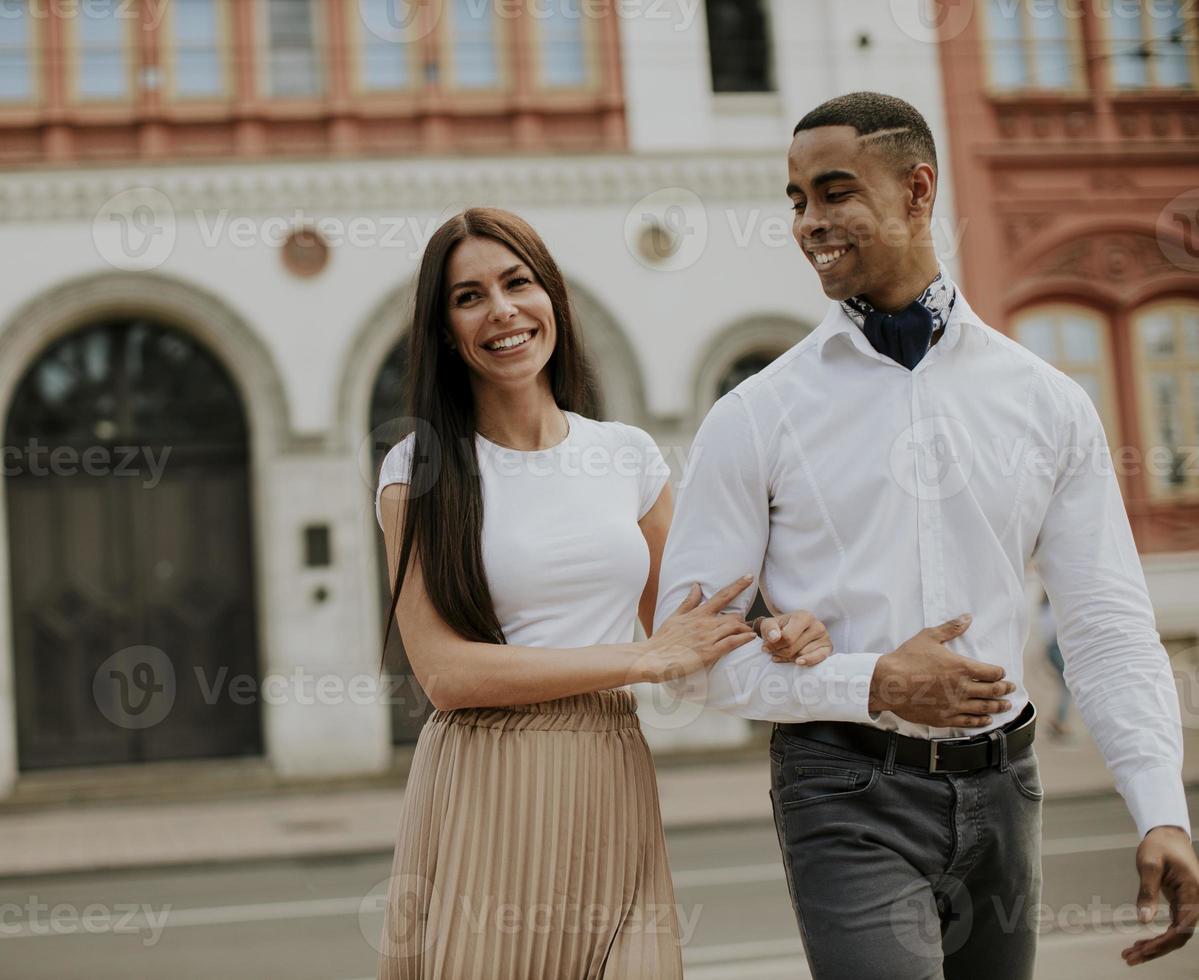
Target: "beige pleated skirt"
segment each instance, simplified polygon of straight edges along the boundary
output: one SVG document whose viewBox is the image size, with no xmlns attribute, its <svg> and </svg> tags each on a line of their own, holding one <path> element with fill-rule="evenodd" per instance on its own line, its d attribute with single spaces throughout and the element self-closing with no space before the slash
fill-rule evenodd
<svg viewBox="0 0 1199 980">
<path fill-rule="evenodd" d="M 417 743 L 402 810 L 380 946 L 378 980 L 676 980 L 683 976 L 677 910 L 668 866 L 653 763 L 637 719 L 633 692 L 623 688 L 518 707 L 436 711 L 426 722 Z"/>
</svg>

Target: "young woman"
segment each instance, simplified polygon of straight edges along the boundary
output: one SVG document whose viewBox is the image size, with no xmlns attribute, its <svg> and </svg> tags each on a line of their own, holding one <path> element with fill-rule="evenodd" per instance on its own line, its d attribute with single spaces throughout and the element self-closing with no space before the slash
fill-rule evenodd
<svg viewBox="0 0 1199 980">
<path fill-rule="evenodd" d="M 496 209 L 472 208 L 446 222 L 431 239 L 421 262 L 410 341 L 410 414 L 420 426 L 387 454 L 380 473 L 376 504 L 395 587 L 387 621 L 396 618 L 412 668 L 435 708 L 417 742 L 398 832 L 378 973 L 380 980 L 682 978 L 681 950 L 652 760 L 639 727 L 630 682 L 657 682 L 705 667 L 754 637 L 750 625 L 721 610 L 752 583 L 750 575 L 703 601 L 698 587 L 656 633 L 652 631 L 658 567 L 672 514 L 667 468 L 651 438 L 639 428 L 594 420 L 594 389 L 561 274 L 538 235 L 519 217 Z M 634 643 L 635 616 L 651 638 Z"/>
</svg>

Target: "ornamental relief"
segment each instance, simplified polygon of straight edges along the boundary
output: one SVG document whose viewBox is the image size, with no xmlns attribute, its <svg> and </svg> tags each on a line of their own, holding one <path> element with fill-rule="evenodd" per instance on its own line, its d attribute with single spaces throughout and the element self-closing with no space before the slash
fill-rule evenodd
<svg viewBox="0 0 1199 980">
<path fill-rule="evenodd" d="M 1071 278 L 1114 285 L 1130 284 L 1140 286 L 1146 279 L 1178 272 L 1177 267 L 1166 258 L 1155 236 L 1136 232 L 1113 232 L 1097 234 L 1069 241 L 1040 256 L 1029 265 L 1028 270 L 1032 276 L 1046 278 Z"/>
</svg>

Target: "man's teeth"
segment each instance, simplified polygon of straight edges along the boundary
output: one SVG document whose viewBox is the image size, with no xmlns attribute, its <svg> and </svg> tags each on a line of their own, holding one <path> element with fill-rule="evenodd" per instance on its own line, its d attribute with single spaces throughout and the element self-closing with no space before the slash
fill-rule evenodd
<svg viewBox="0 0 1199 980">
<path fill-rule="evenodd" d="M 827 265 L 838 259 L 848 251 L 848 248 L 842 248 L 834 251 L 822 253 L 813 253 L 814 262 L 819 266 Z"/>
<path fill-rule="evenodd" d="M 532 332 L 524 332 L 486 345 L 487 349 L 494 350 L 500 350 L 518 346 L 531 338 Z"/>
</svg>

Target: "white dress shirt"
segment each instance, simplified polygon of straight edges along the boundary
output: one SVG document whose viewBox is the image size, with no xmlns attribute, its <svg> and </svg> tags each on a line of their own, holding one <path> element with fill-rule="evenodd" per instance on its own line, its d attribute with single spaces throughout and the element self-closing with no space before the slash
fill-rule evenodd
<svg viewBox="0 0 1199 980">
<path fill-rule="evenodd" d="M 812 334 L 715 403 L 694 437 L 662 563 L 655 628 L 679 606 L 693 581 L 708 595 L 743 574 L 753 574 L 773 614 L 809 610 L 827 625 L 836 653 L 814 668 L 774 663 L 757 638 L 680 685 L 681 696 L 746 717 L 777 721 L 846 720 L 926 738 L 978 734 L 980 729 L 932 728 L 868 709 L 869 684 L 877 659 L 920 631 L 968 611 L 974 618 L 967 632 L 948 646 L 963 655 L 1003 667 L 1015 686 L 1010 712 L 994 716 L 992 728 L 1013 720 L 1029 700 L 1023 681 L 1023 652 L 1030 628 L 1024 569 L 1031 558 L 1053 603 L 1069 686 L 1142 835 L 1158 824 L 1191 828 L 1181 778 L 1182 745 L 1179 704 L 1099 416 L 1081 386 L 978 318 L 959 291 L 942 337 L 912 372 L 876 351 L 837 302 Z M 755 593 L 749 588 L 728 610 L 745 614 Z"/>
</svg>

